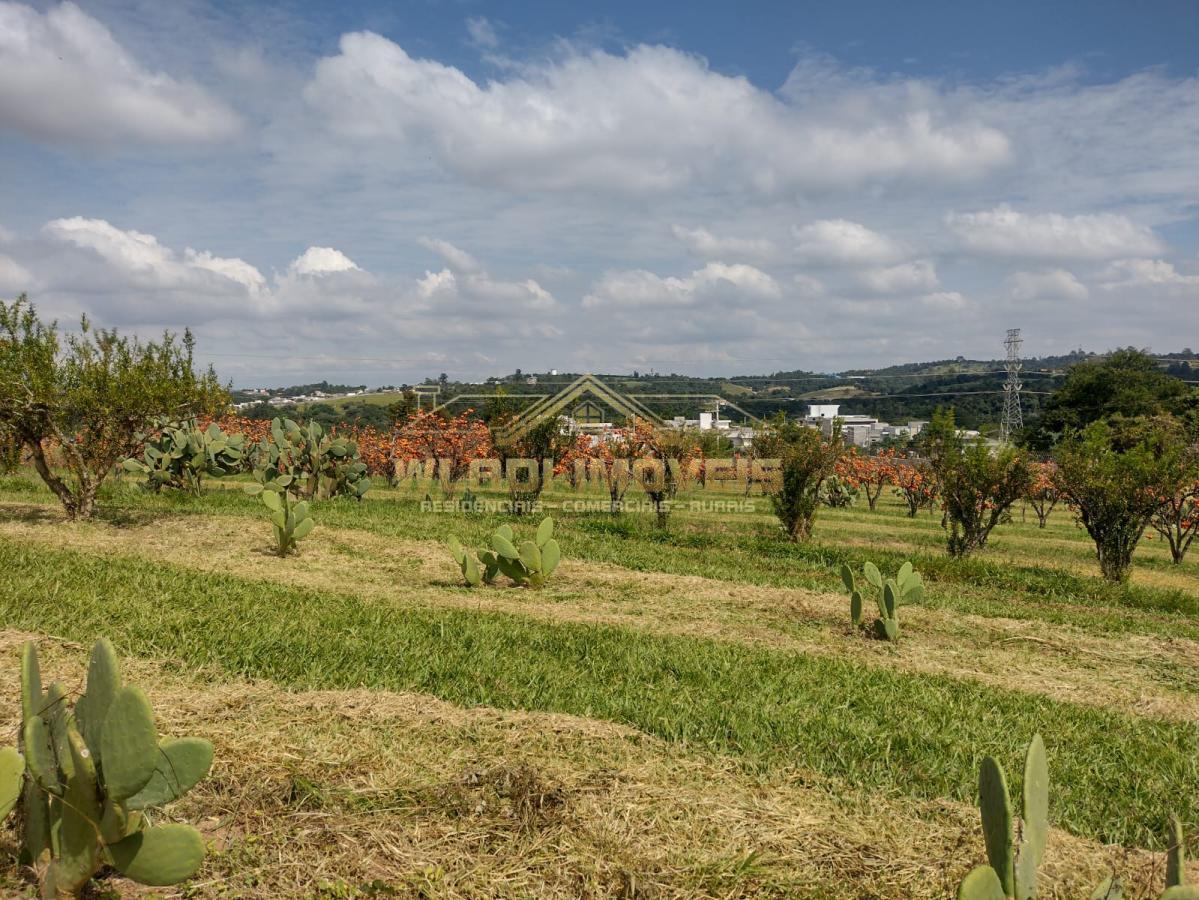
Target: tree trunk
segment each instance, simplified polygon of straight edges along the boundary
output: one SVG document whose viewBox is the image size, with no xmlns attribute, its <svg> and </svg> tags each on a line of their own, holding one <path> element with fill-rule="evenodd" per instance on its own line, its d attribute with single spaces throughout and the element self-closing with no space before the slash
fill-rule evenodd
<svg viewBox="0 0 1199 900">
<path fill-rule="evenodd" d="M 35 468 L 41 478 L 61 502 L 68 518 L 74 521 L 80 513 L 79 503 L 68 485 L 52 471 L 46 459 L 44 449 L 39 441 L 29 443 Z M 94 503 L 94 490 L 89 508 L 84 518 L 91 515 L 91 507 Z"/>
</svg>

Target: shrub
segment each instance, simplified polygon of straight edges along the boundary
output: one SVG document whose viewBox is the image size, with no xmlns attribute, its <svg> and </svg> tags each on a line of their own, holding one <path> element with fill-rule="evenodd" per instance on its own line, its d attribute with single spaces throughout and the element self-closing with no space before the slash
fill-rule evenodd
<svg viewBox="0 0 1199 900">
<path fill-rule="evenodd" d="M 779 459 L 780 476 L 776 487 L 770 495 L 773 508 L 789 540 L 799 542 L 809 538 L 820 503 L 820 487 L 832 473 L 845 450 L 839 428 L 835 427 L 831 438 L 825 442 L 820 430 L 784 420 L 780 417 L 772 426 L 759 447 L 758 455 L 763 458 L 774 457 Z"/>
<path fill-rule="evenodd" d="M 1118 419 L 1111 422 L 1095 422 L 1061 442 L 1055 455 L 1058 468 L 1055 482 L 1096 545 L 1096 554 L 1103 577 L 1116 583 L 1126 580 L 1135 548 L 1165 498 L 1176 493 L 1187 483 L 1190 469 L 1188 441 L 1177 421 L 1167 416 L 1148 419 Z"/>
<path fill-rule="evenodd" d="M 1061 496 L 1055 478 L 1055 468 L 1052 463 L 1037 463 L 1032 465 L 1032 475 L 1025 498 L 1033 508 L 1038 520 L 1039 528 L 1044 529 L 1048 518 L 1059 501 Z"/>
<path fill-rule="evenodd" d="M 1151 525 L 1166 541 L 1170 550 L 1172 562 L 1177 565 L 1182 563 L 1189 548 L 1199 530 L 1199 472 L 1194 471 L 1199 465 L 1195 462 L 1196 450 L 1192 448 L 1192 459 L 1187 466 L 1193 474 L 1173 492 L 1167 492 L 1150 520 Z"/>
<path fill-rule="evenodd" d="M 211 743 L 197 738 L 159 739 L 148 700 L 139 688 L 122 684 L 117 657 L 110 642 L 101 639 L 92 650 L 85 691 L 69 711 L 66 686 L 56 682 L 43 692 L 37 651 L 32 641 L 24 644 L 21 675 L 23 755 L 13 748 L 0 749 L 0 820 L 20 801 L 22 808 L 22 855 L 38 873 L 43 896 L 80 896 L 89 881 L 107 865 L 136 882 L 154 886 L 174 885 L 193 876 L 205 855 L 205 841 L 196 829 L 186 824 L 152 824 L 145 811 L 174 802 L 209 772 L 213 754 Z"/>
<path fill-rule="evenodd" d="M 940 422 L 940 433 L 933 436 L 932 466 L 938 483 L 948 531 L 947 545 L 950 556 L 960 558 L 984 547 L 993 528 L 1006 518 L 1012 505 L 1025 495 L 1032 478 L 1032 471 L 1023 453 L 1009 446 L 993 450 L 981 440 L 967 441 L 958 436 L 951 414 Z"/>
<path fill-rule="evenodd" d="M 907 506 L 908 518 L 915 518 L 921 509 L 933 507 L 938 494 L 938 487 L 930 466 L 925 462 L 905 461 L 894 466 L 895 493 L 903 498 Z"/>
<path fill-rule="evenodd" d="M 843 458 L 838 466 L 838 474 L 846 483 L 849 488 L 862 491 L 866 497 L 869 509 L 875 511 L 878 499 L 887 485 L 896 483 L 897 475 L 894 450 L 884 450 L 873 456 L 863 456 L 858 454 L 856 448 L 851 448 L 850 452 Z"/>
<path fill-rule="evenodd" d="M 132 455 L 155 419 L 161 416 L 183 417 L 213 411 L 227 404 L 227 394 L 221 389 L 212 370 L 199 377 L 194 370 L 192 337 L 186 330 L 181 342 L 167 332 L 159 342 L 144 342 L 119 335 L 116 330 L 93 329 L 85 317 L 81 323 L 81 333 L 60 340 L 56 323 L 45 325 L 23 295 L 11 304 L 0 302 L 0 438 L 27 448 L 39 475 L 61 503 L 70 519 L 91 517 L 98 490 L 107 476 L 122 460 Z M 52 461 L 56 451 L 67 474 L 63 476 Z"/>
<path fill-rule="evenodd" d="M 638 480 L 654 508 L 656 527 L 664 531 L 668 526 L 670 507 L 693 460 L 699 458 L 699 443 L 695 433 L 681 428 L 654 429 L 646 423 L 638 422 L 637 429 L 642 458 L 656 460 L 655 472 L 643 471 Z"/>
<path fill-rule="evenodd" d="M 502 525 L 493 533 L 489 548 L 481 549 L 474 558 L 463 547 L 457 537 L 451 536 L 449 543 L 452 556 L 461 569 L 464 581 L 468 587 L 476 587 L 483 583 L 491 584 L 499 572 L 510 578 L 515 585 L 540 588 L 557 567 L 561 558 L 560 546 L 553 536 L 554 522 L 548 517 L 538 525 L 534 541 L 525 540 L 516 546 L 514 532 L 509 525 Z"/>
<path fill-rule="evenodd" d="M 472 460 L 490 458 L 493 453 L 492 437 L 485 423 L 471 417 L 473 410 L 467 410 L 452 419 L 446 419 L 438 412 L 418 411 L 409 415 L 397 431 L 395 445 L 395 459 L 397 466 L 406 460 L 435 460 L 436 474 L 447 498 L 452 498 L 458 484 L 469 473 Z"/>
</svg>

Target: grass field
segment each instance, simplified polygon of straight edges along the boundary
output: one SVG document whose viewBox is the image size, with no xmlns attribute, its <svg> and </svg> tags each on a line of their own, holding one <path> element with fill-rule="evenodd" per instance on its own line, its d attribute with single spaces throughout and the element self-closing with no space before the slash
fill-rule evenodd
<svg viewBox="0 0 1199 900">
<path fill-rule="evenodd" d="M 1049 747 L 1054 825 L 1042 896 L 1076 898 L 1114 866 L 1126 874 L 1131 898 L 1160 891 L 1162 823 L 1172 809 L 1199 827 L 1199 565 L 1174 566 L 1159 542 L 1143 542 L 1128 586 L 1101 583 L 1088 541 L 1062 509 L 1042 531 L 1031 512 L 996 531 L 989 547 L 974 560 L 948 561 L 937 516 L 908 519 L 891 497 L 878 509 L 824 510 L 808 546 L 782 542 L 764 497 L 739 513 L 678 509 L 664 535 L 646 514 L 580 514 L 556 508 L 578 496 L 563 490 L 546 495 L 566 560 L 544 591 L 463 587 L 443 542 L 451 533 L 480 544 L 500 516 L 424 513 L 412 491 L 371 491 L 366 501 L 315 503 L 316 529 L 292 560 L 273 557 L 263 508 L 233 485 L 215 485 L 201 498 L 146 494 L 129 483 L 109 488 L 99 521 L 67 524 L 39 483 L 18 475 L 0 480 L 0 645 L 9 732 L 17 725 L 16 663 L 21 639 L 37 635 L 49 668 L 78 685 L 89 642 L 107 634 L 154 700 L 163 732 L 205 735 L 217 746 L 213 776 L 171 811 L 200 824 L 213 849 L 188 896 L 645 896 L 943 897 L 983 854 L 973 797 L 978 760 L 991 753 L 1018 775 L 1021 750 L 1038 730 Z M 867 559 L 892 570 L 908 558 L 926 575 L 927 603 L 904 609 L 902 642 L 889 645 L 852 634 L 837 566 Z M 11 864 L 0 887 L 18 891 L 22 874 Z"/>
</svg>

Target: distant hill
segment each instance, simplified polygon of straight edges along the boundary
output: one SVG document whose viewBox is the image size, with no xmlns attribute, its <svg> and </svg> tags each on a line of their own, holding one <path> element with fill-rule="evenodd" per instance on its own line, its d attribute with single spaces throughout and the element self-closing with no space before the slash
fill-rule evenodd
<svg viewBox="0 0 1199 900">
<path fill-rule="evenodd" d="M 778 371 L 770 374 L 705 377 L 661 373 L 595 374 L 612 388 L 635 396 L 665 419 L 679 415 L 694 417 L 702 410 L 712 410 L 716 398 L 727 399 L 754 417 L 767 418 L 781 411 L 790 415 L 803 414 L 809 402 L 840 403 L 844 413 L 865 414 L 896 423 L 929 418 L 938 407 L 954 407 L 960 426 L 980 429 L 997 423 L 1001 415 L 1005 375 L 1003 359 L 978 360 L 957 358 L 831 373 L 818 373 L 800 369 Z M 317 391 L 334 396 L 293 407 L 272 407 L 263 402 L 244 412 L 260 418 L 286 411 L 326 422 L 357 421 L 382 427 L 389 423 L 387 407 L 401 398 L 408 385 L 364 391 L 364 387 L 322 383 L 270 389 L 270 398 L 312 397 Z M 504 392 L 512 409 L 519 410 L 540 396 L 553 395 L 584 373 L 516 373 L 478 383 L 426 380 L 424 387 L 438 387 L 437 403 L 451 402 L 452 411 L 484 408 L 486 401 L 477 395 Z M 1079 349 L 1068 354 L 1023 360 L 1022 408 L 1026 419 L 1033 418 L 1070 366 L 1101 355 Z M 1188 349 L 1158 357 L 1164 371 L 1182 379 L 1199 381 L 1199 355 Z M 261 401 L 269 398 L 241 390 L 234 397 Z M 721 413 L 732 418 L 740 416 L 726 405 Z M 476 395 L 453 402 L 453 398 L 468 394 Z"/>
</svg>

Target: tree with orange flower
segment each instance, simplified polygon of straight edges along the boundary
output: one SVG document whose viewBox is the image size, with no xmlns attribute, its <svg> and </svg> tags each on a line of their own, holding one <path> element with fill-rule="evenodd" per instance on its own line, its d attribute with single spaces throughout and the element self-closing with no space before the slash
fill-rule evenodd
<svg viewBox="0 0 1199 900">
<path fill-rule="evenodd" d="M 1038 519 L 1039 528 L 1044 529 L 1049 517 L 1060 498 L 1061 494 L 1055 479 L 1056 467 L 1051 463 L 1032 463 L 1032 478 L 1025 498 L 1032 507 Z"/>
<path fill-rule="evenodd" d="M 398 461 L 416 459 L 434 459 L 434 475 L 439 479 L 447 498 L 452 498 L 458 484 L 469 474 L 471 461 L 490 458 L 494 452 L 491 434 L 485 423 L 472 417 L 473 410 L 467 410 L 449 420 L 439 412 L 419 411 L 412 413 L 397 431 L 394 458 Z"/>
<path fill-rule="evenodd" d="M 896 475 L 895 459 L 897 455 L 893 449 L 884 450 L 875 455 L 860 455 L 856 447 L 851 449 L 838 464 L 837 475 L 846 481 L 850 487 L 863 492 L 867 498 L 869 509 L 874 512 L 878 500 L 886 486 L 895 483 Z"/>
</svg>

